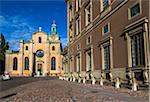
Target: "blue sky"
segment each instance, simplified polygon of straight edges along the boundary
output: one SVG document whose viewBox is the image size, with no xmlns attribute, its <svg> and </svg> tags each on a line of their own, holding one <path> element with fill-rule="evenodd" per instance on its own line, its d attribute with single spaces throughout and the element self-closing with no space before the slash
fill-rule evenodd
<svg viewBox="0 0 150 102">
<path fill-rule="evenodd" d="M 0 32 L 2 32 L 5 37 L 6 41 L 8 41 L 10 46 L 10 49 L 14 50 L 18 50 L 19 46 L 19 40 L 23 39 L 23 40 L 27 41 L 31 39 L 33 33 L 38 30 L 38 27 L 42 27 L 42 31 L 44 31 L 48 33 L 50 32 L 50 28 L 53 20 L 55 20 L 57 25 L 57 30 L 60 35 L 63 46 L 65 46 L 67 42 L 67 16 L 66 11 L 67 13 L 66 7 L 65 0 L 0 0 Z"/>
</svg>

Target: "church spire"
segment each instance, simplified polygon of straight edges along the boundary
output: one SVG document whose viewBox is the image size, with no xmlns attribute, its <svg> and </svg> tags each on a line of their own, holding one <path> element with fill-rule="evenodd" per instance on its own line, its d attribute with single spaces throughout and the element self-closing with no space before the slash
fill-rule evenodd
<svg viewBox="0 0 150 102">
<path fill-rule="evenodd" d="M 56 24 L 54 19 L 51 27 L 51 33 L 53 34 L 57 34 L 57 29 Z"/>
<path fill-rule="evenodd" d="M 59 36 L 59 35 L 57 31 L 57 26 L 55 20 L 53 20 L 51 27 L 51 31 L 49 35 L 50 36 L 60 37 Z"/>
</svg>

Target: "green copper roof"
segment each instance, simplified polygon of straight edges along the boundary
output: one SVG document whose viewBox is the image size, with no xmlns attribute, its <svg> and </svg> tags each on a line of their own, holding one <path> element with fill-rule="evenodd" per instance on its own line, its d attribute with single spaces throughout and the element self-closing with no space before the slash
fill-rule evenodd
<svg viewBox="0 0 150 102">
<path fill-rule="evenodd" d="M 55 22 L 55 20 L 54 20 L 51 27 L 51 34 L 50 32 L 49 36 L 58 36 L 59 38 L 59 34 L 57 32 L 57 26 Z"/>
</svg>

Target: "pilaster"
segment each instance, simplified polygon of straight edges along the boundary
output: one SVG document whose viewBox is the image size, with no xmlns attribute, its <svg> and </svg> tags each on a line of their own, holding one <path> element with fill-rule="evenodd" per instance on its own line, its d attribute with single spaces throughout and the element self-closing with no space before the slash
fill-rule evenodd
<svg viewBox="0 0 150 102">
<path fill-rule="evenodd" d="M 34 58 L 33 53 L 33 40 L 30 40 L 30 52 L 29 50 L 30 54 L 29 65 L 29 69 L 30 75 L 32 75 L 33 69 L 33 56 Z"/>
<path fill-rule="evenodd" d="M 46 45 L 45 49 L 46 48 L 45 52 L 46 50 L 45 55 L 45 68 L 43 70 L 43 75 L 45 75 L 49 72 L 50 68 L 49 70 L 50 66 L 50 51 L 49 40 L 47 40 L 46 43 L 45 47 Z"/>
<path fill-rule="evenodd" d="M 24 62 L 23 64 L 24 60 L 23 56 L 24 54 L 24 41 L 22 40 L 20 40 L 20 50 L 19 55 L 18 59 L 19 57 L 18 63 L 18 67 L 19 75 L 23 75 Z"/>
</svg>

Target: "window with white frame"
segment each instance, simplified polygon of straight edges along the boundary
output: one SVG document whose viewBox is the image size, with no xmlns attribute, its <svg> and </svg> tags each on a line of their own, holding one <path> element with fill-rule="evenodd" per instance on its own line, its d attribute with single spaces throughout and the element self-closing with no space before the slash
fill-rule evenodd
<svg viewBox="0 0 150 102">
<path fill-rule="evenodd" d="M 108 8 L 110 4 L 110 0 L 100 0 L 101 6 L 101 11 L 102 11 Z"/>
<path fill-rule="evenodd" d="M 81 30 L 81 23 L 80 16 L 79 16 L 76 21 L 76 35 L 80 34 Z"/>
<path fill-rule="evenodd" d="M 145 65 L 145 61 L 144 46 L 144 37 L 143 33 L 139 33 L 139 34 L 134 35 L 130 37 L 131 39 L 131 53 L 132 63 L 132 67 L 140 66 L 144 66 Z"/>
<path fill-rule="evenodd" d="M 106 46 L 104 46 L 104 69 L 106 70 L 110 70 L 110 46 L 108 45 Z"/>
<path fill-rule="evenodd" d="M 72 9 L 69 9 L 69 21 L 73 20 L 72 19 Z"/>
<path fill-rule="evenodd" d="M 103 0 L 103 9 L 105 10 L 109 5 L 109 0 Z"/>
<path fill-rule="evenodd" d="M 80 54 L 78 54 L 76 59 L 78 60 L 76 60 L 77 66 L 77 72 L 80 72 L 81 71 L 80 67 L 81 69 L 81 59 Z"/>
<path fill-rule="evenodd" d="M 80 46 L 82 45 L 78 44 L 77 45 L 77 50 L 80 50 Z"/>
<path fill-rule="evenodd" d="M 106 24 L 105 26 L 103 26 L 102 30 L 102 34 L 106 34 L 110 32 L 110 23 Z"/>
<path fill-rule="evenodd" d="M 85 22 L 86 26 L 89 25 L 92 20 L 92 14 L 91 1 L 85 8 Z"/>
<path fill-rule="evenodd" d="M 92 55 L 91 50 L 90 50 L 86 52 L 86 71 L 88 71 L 92 70 Z"/>
<path fill-rule="evenodd" d="M 76 11 L 78 11 L 80 9 L 81 5 L 81 0 L 76 0 Z"/>
<path fill-rule="evenodd" d="M 109 43 L 112 43 L 112 40 L 111 40 L 109 41 L 108 41 L 104 43 L 101 45 L 102 51 L 102 67 L 105 72 L 105 78 L 108 80 L 110 80 L 110 70 L 112 66 L 112 62 L 113 63 L 111 59 L 113 58 L 111 58 L 112 56 L 112 52 L 111 48 L 112 50 L 112 45 Z"/>
<path fill-rule="evenodd" d="M 72 32 L 72 26 L 69 30 L 69 36 L 70 34 L 69 38 L 70 36 L 70 41 L 72 41 L 73 37 L 73 32 L 72 34 L 73 30 Z"/>
<path fill-rule="evenodd" d="M 109 73 L 110 69 L 110 46 L 108 45 L 109 46 L 105 46 L 104 49 L 104 68 L 106 71 L 106 79 L 109 80 L 110 80 L 110 74 L 109 76 L 110 71 Z"/>
<path fill-rule="evenodd" d="M 74 59 L 75 58 L 71 57 L 69 62 L 70 64 L 70 70 L 69 68 L 70 72 L 74 72 Z"/>
<path fill-rule="evenodd" d="M 135 17 L 135 16 L 139 15 L 141 11 L 140 8 L 140 3 L 138 2 L 134 4 L 129 10 L 129 18 Z"/>
<path fill-rule="evenodd" d="M 100 43 L 100 47 L 102 59 L 101 63 L 102 61 L 102 68 L 104 72 L 104 76 L 107 80 L 111 80 L 112 76 L 111 78 L 110 72 L 111 74 L 111 70 L 113 67 L 113 44 L 112 37 L 108 36 L 106 38 L 102 38 L 102 41 Z"/>
<path fill-rule="evenodd" d="M 92 37 L 90 35 L 88 38 L 87 36 L 86 43 L 88 45 L 92 43 Z"/>
</svg>

